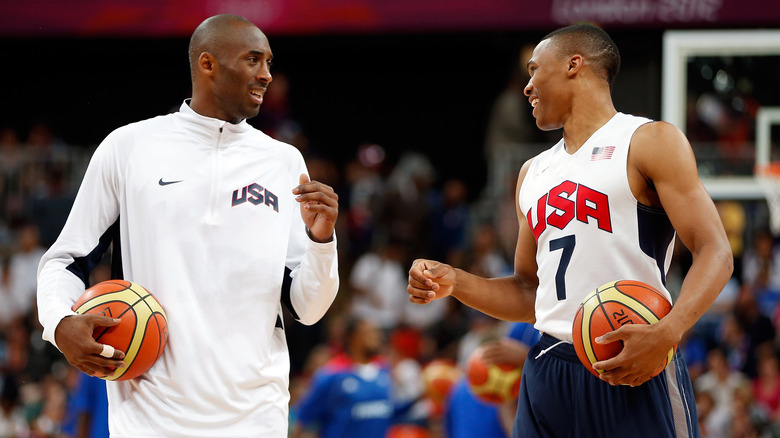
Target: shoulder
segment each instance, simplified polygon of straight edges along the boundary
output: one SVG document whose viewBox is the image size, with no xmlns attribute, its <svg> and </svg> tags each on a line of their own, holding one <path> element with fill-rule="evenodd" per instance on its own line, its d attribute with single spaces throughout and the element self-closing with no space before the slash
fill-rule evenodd
<svg viewBox="0 0 780 438">
<path fill-rule="evenodd" d="M 152 133 L 158 133 L 164 129 L 170 130 L 170 128 L 173 124 L 173 117 L 169 115 L 167 116 L 160 116 L 128 124 L 115 129 L 108 134 L 98 146 L 92 156 L 91 162 L 105 165 L 110 163 L 115 167 L 121 167 L 121 163 L 126 162 L 129 156 L 135 148 L 135 145 L 144 143 L 144 139 L 148 139 Z"/>
<path fill-rule="evenodd" d="M 651 147 L 656 150 L 662 150 L 666 148 L 674 149 L 679 148 L 690 149 L 690 145 L 687 139 L 680 129 L 674 125 L 663 121 L 648 121 L 637 128 L 631 140 L 631 147 Z"/>
<path fill-rule="evenodd" d="M 639 141 L 647 141 L 652 139 L 675 138 L 685 140 L 685 137 L 682 132 L 675 125 L 662 121 L 655 121 L 647 119 L 639 119 L 645 121 L 636 130 L 632 139 L 632 143 Z"/>
<path fill-rule="evenodd" d="M 151 134 L 160 132 L 162 130 L 170 130 L 174 123 L 174 118 L 173 114 L 168 114 L 130 123 L 115 129 L 105 138 L 104 143 L 111 142 L 117 142 L 128 141 Z"/>
<path fill-rule="evenodd" d="M 638 127 L 631 139 L 631 148 L 629 156 L 629 160 L 640 169 L 649 166 L 653 167 L 662 163 L 667 163 L 672 159 L 693 159 L 693 154 L 690 144 L 684 134 L 675 126 L 669 123 L 661 121 L 651 121 Z"/>
<path fill-rule="evenodd" d="M 304 159 L 302 154 L 299 149 L 292 145 L 273 138 L 262 131 L 250 125 L 250 129 L 248 130 L 247 135 L 251 136 L 255 141 L 271 149 L 275 152 L 293 161 L 303 161 Z"/>
</svg>

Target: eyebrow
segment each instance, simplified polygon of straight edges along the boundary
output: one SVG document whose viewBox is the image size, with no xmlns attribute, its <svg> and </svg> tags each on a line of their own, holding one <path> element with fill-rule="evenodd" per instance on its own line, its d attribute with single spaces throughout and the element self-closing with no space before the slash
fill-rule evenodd
<svg viewBox="0 0 780 438">
<path fill-rule="evenodd" d="M 249 53 L 251 55 L 259 55 L 261 56 L 265 54 L 265 52 L 261 50 L 250 50 Z M 268 55 L 270 59 L 273 59 L 273 55 L 272 53 Z"/>
</svg>

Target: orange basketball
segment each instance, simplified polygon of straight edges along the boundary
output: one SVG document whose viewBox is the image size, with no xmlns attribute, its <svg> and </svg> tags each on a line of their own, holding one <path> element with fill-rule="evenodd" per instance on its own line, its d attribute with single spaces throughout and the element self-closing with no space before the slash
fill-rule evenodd
<svg viewBox="0 0 780 438">
<path fill-rule="evenodd" d="M 422 371 L 422 377 L 425 388 L 426 395 L 436 404 L 442 404 L 457 381 L 461 377 L 461 373 L 453 361 L 442 359 L 434 359 L 425 366 Z"/>
<path fill-rule="evenodd" d="M 619 280 L 601 286 L 586 296 L 575 314 L 572 331 L 574 348 L 580 360 L 591 373 L 598 377 L 598 372 L 592 368 L 591 364 L 617 356 L 623 348 L 622 342 L 614 342 L 607 344 L 597 344 L 594 339 L 627 324 L 653 324 L 671 312 L 672 305 L 663 294 L 651 286 L 642 282 L 629 280 Z M 653 376 L 659 374 L 673 358 L 677 345 L 668 354 L 665 361 L 658 366 Z"/>
<path fill-rule="evenodd" d="M 395 424 L 388 429 L 386 436 L 386 438 L 430 438 L 431 434 L 427 429 L 419 425 L 407 424 Z"/>
<path fill-rule="evenodd" d="M 521 380 L 522 368 L 514 365 L 505 363 L 493 364 L 489 364 L 482 358 L 484 347 L 478 347 L 470 356 L 467 367 L 467 374 L 471 391 L 475 395 L 480 399 L 489 403 L 498 404 L 508 401 L 513 400 L 518 397 Z"/>
<path fill-rule="evenodd" d="M 137 284 L 123 280 L 109 280 L 97 284 L 85 291 L 72 307 L 72 310 L 79 314 L 93 314 L 121 319 L 121 323 L 112 327 L 97 327 L 92 335 L 100 344 L 107 344 L 125 353 L 125 368 L 118 368 L 110 375 L 101 378 L 105 380 L 128 380 L 139 376 L 147 371 L 161 355 L 167 342 L 167 317 L 163 308 L 149 291 Z"/>
</svg>

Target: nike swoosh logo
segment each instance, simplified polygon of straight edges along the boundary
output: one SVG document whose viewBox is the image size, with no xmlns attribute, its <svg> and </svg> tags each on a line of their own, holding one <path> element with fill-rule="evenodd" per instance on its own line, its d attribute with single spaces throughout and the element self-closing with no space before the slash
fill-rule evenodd
<svg viewBox="0 0 780 438">
<path fill-rule="evenodd" d="M 163 179 L 161 177 L 158 183 L 160 186 L 164 186 L 181 182 L 184 180 L 170 181 L 163 181 Z"/>
</svg>

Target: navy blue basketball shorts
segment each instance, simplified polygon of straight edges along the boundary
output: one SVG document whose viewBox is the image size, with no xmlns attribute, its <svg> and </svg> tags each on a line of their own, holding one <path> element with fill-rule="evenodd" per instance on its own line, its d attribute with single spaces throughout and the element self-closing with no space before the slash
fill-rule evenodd
<svg viewBox="0 0 780 438">
<path fill-rule="evenodd" d="M 700 437 L 692 386 L 686 365 L 679 352 L 662 373 L 638 387 L 622 386 L 612 386 L 591 374 L 578 359 L 572 343 L 559 343 L 558 339 L 545 334 L 530 351 L 524 366 L 513 433 L 513 438 L 553 437 L 557 438 L 576 437 Z"/>
</svg>

